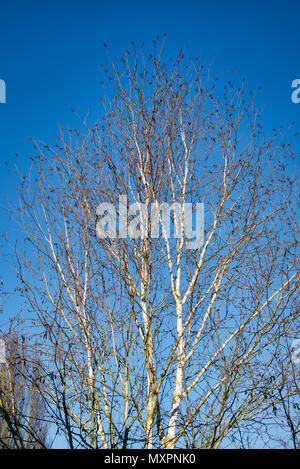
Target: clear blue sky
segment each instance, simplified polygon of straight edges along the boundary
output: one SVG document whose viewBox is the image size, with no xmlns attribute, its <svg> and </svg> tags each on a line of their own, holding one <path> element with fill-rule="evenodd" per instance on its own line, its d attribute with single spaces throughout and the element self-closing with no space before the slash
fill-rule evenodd
<svg viewBox="0 0 300 469">
<path fill-rule="evenodd" d="M 102 111 L 97 99 L 102 95 L 99 83 L 103 78 L 100 63 L 107 61 L 103 41 L 108 44 L 113 57 L 118 58 L 131 42 L 150 44 L 155 35 L 167 32 L 166 49 L 171 57 L 182 47 L 188 56 L 200 56 L 206 64 L 216 57 L 215 70 L 219 72 L 234 69 L 241 78 L 247 77 L 248 86 L 254 89 L 262 85 L 261 102 L 269 101 L 264 120 L 266 126 L 270 128 L 296 121 L 296 127 L 300 131 L 300 104 L 293 104 L 291 100 L 291 82 L 300 76 L 300 29 L 299 24 L 300 2 L 296 0 L 275 1 L 239 0 L 163 0 L 159 1 L 113 0 L 81 0 L 7 1 L 1 0 L 0 5 L 0 79 L 5 80 L 7 88 L 7 104 L 0 104 L 0 175 L 1 193 L 0 202 L 3 203 L 3 194 L 12 192 L 4 161 L 13 162 L 14 154 L 18 153 L 25 168 L 29 163 L 29 156 L 32 151 L 32 144 L 25 139 L 31 137 L 54 144 L 58 124 L 68 125 L 74 123 L 73 107 L 82 115 L 87 106 L 92 110 L 91 121 Z M 7 277 L 7 271 L 2 263 L 1 277 Z M 1 213 L 2 228 L 8 225 Z"/>
<path fill-rule="evenodd" d="M 9 184 L 2 165 L 2 160 L 11 160 L 16 151 L 25 159 L 32 149 L 25 138 L 32 137 L 52 142 L 57 132 L 57 124 L 67 124 L 74 118 L 71 112 L 72 107 L 82 113 L 88 105 L 96 114 L 100 107 L 96 102 L 101 93 L 99 82 L 103 77 L 99 64 L 106 60 L 103 42 L 107 42 L 114 57 L 118 58 L 123 48 L 127 48 L 131 41 L 150 43 L 155 35 L 167 32 L 166 47 L 171 56 L 183 46 L 188 56 L 201 56 L 206 63 L 216 56 L 215 69 L 219 71 L 235 69 L 241 77 L 246 76 L 250 87 L 263 86 L 262 97 L 270 102 L 265 116 L 271 127 L 295 120 L 300 124 L 300 106 L 291 102 L 291 81 L 300 77 L 300 29 L 299 25 L 300 1 L 284 1 L 188 0 L 134 1 L 99 0 L 5 1 L 0 1 L 0 78 L 5 80 L 7 88 L 7 104 L 0 104 L 0 145 L 1 189 L 8 188 Z"/>
</svg>

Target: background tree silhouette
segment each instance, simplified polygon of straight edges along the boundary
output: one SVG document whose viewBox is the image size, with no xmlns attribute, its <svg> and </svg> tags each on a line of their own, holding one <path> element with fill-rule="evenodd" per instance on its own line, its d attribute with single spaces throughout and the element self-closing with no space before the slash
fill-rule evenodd
<svg viewBox="0 0 300 469">
<path fill-rule="evenodd" d="M 46 407 L 35 383 L 38 377 L 34 369 L 34 365 L 40 364 L 34 354 L 29 354 L 24 341 L 20 343 L 16 334 L 12 334 L 4 340 L 6 352 L 5 363 L 0 363 L 0 448 L 21 449 L 45 448 L 47 444 L 48 425 L 46 419 Z"/>
</svg>

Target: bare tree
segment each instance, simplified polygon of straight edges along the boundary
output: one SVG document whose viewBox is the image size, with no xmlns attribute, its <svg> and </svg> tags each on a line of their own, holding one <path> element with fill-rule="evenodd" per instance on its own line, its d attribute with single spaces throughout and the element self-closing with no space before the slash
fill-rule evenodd
<svg viewBox="0 0 300 469">
<path fill-rule="evenodd" d="M 33 364 L 38 364 L 37 358 L 34 355 L 30 356 L 24 343 L 19 343 L 17 335 L 12 334 L 4 340 L 7 353 L 0 366 L 0 448 L 21 449 L 46 448 L 48 425 L 45 418 L 46 410 L 45 404 L 42 399 L 36 384 L 38 377 Z"/>
<path fill-rule="evenodd" d="M 265 133 L 252 94 L 247 92 L 244 81 L 237 85 L 194 61 L 186 62 L 181 52 L 175 60 L 164 63 L 161 46 L 156 41 L 153 53 L 147 58 L 142 49 L 126 51 L 118 65 L 111 60 L 103 97 L 103 117 L 90 128 L 83 121 L 84 131 L 62 129 L 58 142 L 53 148 L 41 142 L 35 142 L 36 153 L 29 176 L 19 175 L 19 204 L 13 209 L 24 236 L 24 242 L 13 246 L 17 259 L 18 274 L 28 306 L 28 319 L 40 335 L 39 348 L 44 357 L 42 374 L 46 385 L 41 391 L 50 406 L 53 420 L 64 433 L 70 447 L 105 448 L 203 448 L 267 446 L 272 444 L 272 437 L 266 441 L 259 436 L 275 422 L 274 407 L 295 398 L 298 388 L 291 378 L 295 370 L 289 351 L 293 338 L 297 337 L 298 300 L 297 285 L 299 270 L 297 255 L 298 231 L 295 215 L 295 184 L 291 178 L 293 153 L 284 128 Z M 203 203 L 205 212 L 204 240 L 193 245 L 187 232 L 188 204 Z M 103 236 L 104 220 L 111 229 L 110 236 Z M 110 204 L 102 215 L 97 208 L 103 203 Z M 122 225 L 114 232 L 114 221 Z M 169 218 L 165 213 L 170 205 L 172 209 Z"/>
</svg>

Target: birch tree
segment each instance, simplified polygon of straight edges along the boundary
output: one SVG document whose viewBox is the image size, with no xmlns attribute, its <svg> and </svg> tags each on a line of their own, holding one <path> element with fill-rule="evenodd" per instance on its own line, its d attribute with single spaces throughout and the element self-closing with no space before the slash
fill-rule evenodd
<svg viewBox="0 0 300 469">
<path fill-rule="evenodd" d="M 117 62 L 111 59 L 101 97 L 100 119 L 90 127 L 82 120 L 81 130 L 62 129 L 55 147 L 36 141 L 30 174 L 23 176 L 17 168 L 18 204 L 12 209 L 24 237 L 14 249 L 18 274 L 28 309 L 28 327 L 34 325 L 44 359 L 40 372 L 46 384 L 41 391 L 51 410 L 53 421 L 64 434 L 70 448 L 206 448 L 267 446 L 272 444 L 272 437 L 262 440 L 259 434 L 275 422 L 274 408 L 280 403 L 297 402 L 297 381 L 299 371 L 291 358 L 291 342 L 297 337 L 298 301 L 298 229 L 296 219 L 296 187 L 293 174 L 292 130 L 281 128 L 268 132 L 263 130 L 261 114 L 243 79 L 240 84 L 232 73 L 216 75 L 197 60 L 186 61 L 182 53 L 166 62 L 159 43 L 155 42 L 152 55 L 148 56 L 134 45 Z"/>
</svg>

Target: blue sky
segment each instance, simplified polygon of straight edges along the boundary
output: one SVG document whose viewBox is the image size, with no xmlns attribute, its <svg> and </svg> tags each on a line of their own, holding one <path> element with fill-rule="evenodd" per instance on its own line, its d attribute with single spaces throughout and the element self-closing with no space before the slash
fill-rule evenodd
<svg viewBox="0 0 300 469">
<path fill-rule="evenodd" d="M 96 114 L 102 110 L 97 100 L 101 94 L 99 83 L 103 77 L 99 63 L 107 61 L 103 41 L 107 42 L 113 57 L 118 58 L 132 40 L 150 45 L 153 36 L 167 32 L 166 48 L 170 55 L 175 54 L 182 46 L 188 56 L 200 56 L 206 63 L 216 57 L 215 71 L 235 70 L 241 77 L 246 76 L 249 88 L 263 87 L 261 98 L 270 102 L 265 115 L 265 122 L 272 127 L 296 120 L 299 126 L 300 106 L 291 102 L 291 81 L 300 77 L 299 52 L 300 29 L 299 25 L 300 3 L 296 1 L 276 2 L 272 1 L 168 0 L 145 2 L 133 0 L 84 0 L 20 1 L 0 2 L 0 76 L 7 84 L 7 104 L 0 104 L 0 150 L 1 184 L 2 189 L 10 187 L 2 164 L 3 160 L 11 161 L 15 152 L 19 153 L 24 162 L 31 150 L 31 146 L 25 139 L 31 137 L 52 142 L 57 134 L 57 125 L 70 123 L 74 118 L 71 109 L 84 113 L 87 106 Z"/>
<path fill-rule="evenodd" d="M 58 123 L 65 126 L 77 124 L 72 108 L 82 115 L 90 108 L 90 124 L 102 111 L 98 100 L 102 91 L 99 82 L 104 78 L 100 63 L 107 63 L 106 51 L 103 46 L 104 41 L 108 44 L 112 57 L 118 59 L 132 40 L 150 47 L 153 38 L 166 32 L 166 51 L 171 57 L 182 47 L 188 56 L 194 57 L 199 56 L 206 64 L 214 60 L 214 71 L 219 72 L 235 69 L 238 78 L 247 77 L 248 88 L 264 87 L 260 93 L 259 103 L 269 102 L 264 114 L 264 126 L 270 129 L 296 121 L 295 129 L 300 130 L 300 104 L 294 104 L 291 99 L 291 82 L 300 76 L 299 53 L 300 33 L 299 22 L 300 2 L 288 0 L 284 2 L 263 1 L 211 0 L 168 0 L 145 2 L 133 0 L 96 0 L 8 1 L 0 2 L 0 78 L 6 82 L 7 103 L 0 105 L 0 164 L 1 204 L 5 193 L 12 195 L 12 187 L 4 161 L 12 165 L 15 153 L 19 153 L 19 160 L 25 169 L 29 164 L 29 157 L 32 152 L 32 144 L 27 138 L 34 138 L 53 144 L 58 133 Z M 8 226 L 4 214 L 0 212 L 2 228 Z M 8 276 L 2 263 L 1 277 Z"/>
<path fill-rule="evenodd" d="M 288 0 L 284 2 L 222 0 L 167 0 L 147 2 L 111 0 L 84 0 L 20 1 L 0 2 L 0 78 L 6 82 L 6 104 L 0 104 L 0 164 L 1 204 L 4 194 L 13 195 L 11 182 L 7 175 L 6 160 L 12 167 L 15 153 L 19 153 L 19 161 L 25 169 L 29 164 L 32 144 L 27 138 L 35 138 L 53 145 L 60 124 L 65 126 L 79 124 L 71 109 L 84 116 L 88 107 L 91 111 L 89 124 L 102 112 L 98 99 L 103 91 L 99 83 L 104 78 L 100 63 L 108 63 L 103 43 L 107 42 L 112 57 L 118 59 L 132 41 L 150 46 L 155 35 L 167 33 L 165 48 L 169 56 L 175 55 L 181 47 L 189 57 L 200 56 L 204 63 L 214 62 L 214 70 L 218 73 L 235 69 L 238 78 L 246 77 L 249 88 L 263 87 L 259 99 L 259 104 L 269 103 L 264 113 L 264 126 L 269 129 L 296 121 L 295 127 L 300 131 L 300 104 L 294 104 L 291 99 L 291 82 L 300 76 L 299 54 L 300 32 L 299 24 L 300 2 Z M 1 211 L 1 227 L 7 227 L 7 221 Z M 2 278 L 8 273 L 3 266 Z"/>
<path fill-rule="evenodd" d="M 72 109 L 83 115 L 90 109 L 89 124 L 102 112 L 98 99 L 103 91 L 99 83 L 104 78 L 100 63 L 108 63 L 103 43 L 107 43 L 113 59 L 118 59 L 124 49 L 128 48 L 132 40 L 150 47 L 155 36 L 167 33 L 165 48 L 169 56 L 176 55 L 181 47 L 189 57 L 199 56 L 205 64 L 214 60 L 215 73 L 235 69 L 238 78 L 247 77 L 248 88 L 264 87 L 260 93 L 259 104 L 269 103 L 264 113 L 264 126 L 270 129 L 296 121 L 295 129 L 300 130 L 300 104 L 294 104 L 291 99 L 291 82 L 300 76 L 299 53 L 300 33 L 299 22 L 300 2 L 288 0 L 284 2 L 222 0 L 154 0 L 150 2 L 131 0 L 96 0 L 8 1 L 2 0 L 0 4 L 0 78 L 6 82 L 6 104 L 0 104 L 0 178 L 1 191 L 0 202 L 5 204 L 4 194 L 15 197 L 4 161 L 13 166 L 15 152 L 19 154 L 19 161 L 25 170 L 29 165 L 29 157 L 33 150 L 32 143 L 26 138 L 33 138 L 54 144 L 60 123 L 64 126 L 78 124 Z M 10 277 L 5 266 L 1 263 L 0 275 L 8 283 Z M 0 211 L 2 230 L 11 228 L 4 214 Z"/>
</svg>

